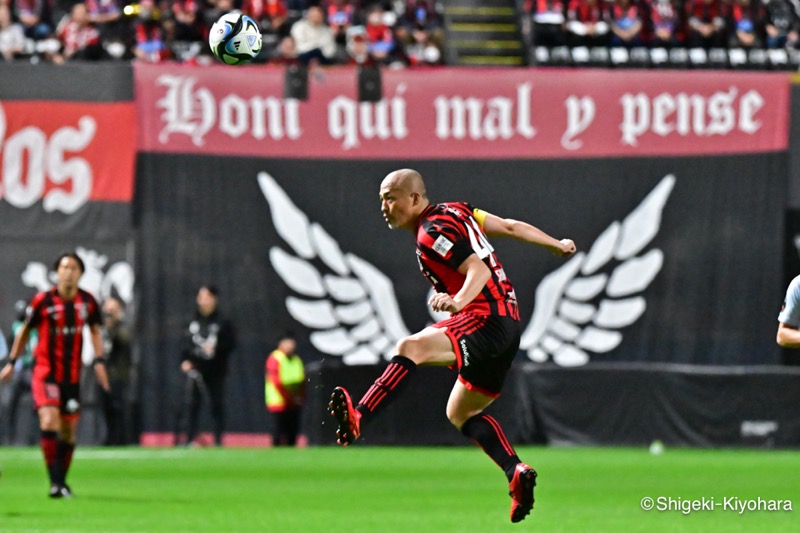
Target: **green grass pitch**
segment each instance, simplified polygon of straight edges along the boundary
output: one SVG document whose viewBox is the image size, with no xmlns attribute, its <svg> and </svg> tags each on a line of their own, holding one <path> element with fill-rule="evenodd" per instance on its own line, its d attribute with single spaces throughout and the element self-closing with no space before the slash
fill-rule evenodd
<svg viewBox="0 0 800 533">
<path fill-rule="evenodd" d="M 530 531 L 545 532 L 767 532 L 800 531 L 800 451 L 668 449 L 658 456 L 637 448 L 561 448 L 519 447 L 518 453 L 539 471 L 535 510 L 523 523 L 510 524 L 506 481 L 499 469 L 477 448 L 399 448 L 360 446 L 350 448 L 316 447 L 301 449 L 190 449 L 78 448 L 69 480 L 76 496 L 68 500 L 49 500 L 40 450 L 33 448 L 0 448 L 0 532 L 140 532 L 144 533 L 215 532 L 348 532 L 404 532 L 418 533 Z M 693 512 L 644 510 L 639 505 L 644 497 L 723 502 L 727 498 L 792 501 L 792 511 L 735 511 L 721 507 Z"/>
</svg>

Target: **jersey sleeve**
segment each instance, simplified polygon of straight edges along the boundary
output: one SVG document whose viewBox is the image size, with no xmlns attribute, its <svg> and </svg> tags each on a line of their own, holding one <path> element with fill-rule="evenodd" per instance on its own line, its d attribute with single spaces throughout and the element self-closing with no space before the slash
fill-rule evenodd
<svg viewBox="0 0 800 533">
<path fill-rule="evenodd" d="M 41 312 L 46 293 L 42 292 L 34 296 L 26 309 L 24 323 L 27 327 L 32 329 L 37 327 L 41 319 Z"/>
<path fill-rule="evenodd" d="M 778 317 L 778 321 L 794 328 L 800 329 L 800 276 L 796 276 L 791 282 L 787 290 L 782 309 Z"/>
<path fill-rule="evenodd" d="M 448 223 L 444 224 L 440 223 L 431 226 L 420 241 L 420 245 L 428 251 L 428 256 L 443 263 L 456 270 L 473 251 L 468 241 L 462 232 L 455 225 L 455 223 Z"/>
</svg>

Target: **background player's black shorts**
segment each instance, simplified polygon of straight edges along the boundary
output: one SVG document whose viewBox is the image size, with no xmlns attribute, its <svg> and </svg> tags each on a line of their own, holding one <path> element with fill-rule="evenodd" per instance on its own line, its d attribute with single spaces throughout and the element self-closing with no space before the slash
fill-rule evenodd
<svg viewBox="0 0 800 533">
<path fill-rule="evenodd" d="M 456 355 L 460 381 L 471 390 L 475 390 L 492 397 L 497 397 L 501 391 L 504 379 L 518 351 L 520 340 L 520 331 L 519 322 L 510 317 L 491 315 L 478 315 L 466 313 L 459 313 L 433 326 L 446 329 L 446 333 L 451 340 Z"/>
<path fill-rule="evenodd" d="M 39 377 L 34 374 L 31 385 L 35 409 L 48 406 L 58 407 L 62 417 L 78 416 L 80 412 L 80 384 L 58 384 Z"/>
</svg>

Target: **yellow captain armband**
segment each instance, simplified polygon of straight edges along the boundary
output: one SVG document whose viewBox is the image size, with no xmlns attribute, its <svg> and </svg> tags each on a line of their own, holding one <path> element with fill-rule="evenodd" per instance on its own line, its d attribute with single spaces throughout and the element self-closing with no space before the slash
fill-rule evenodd
<svg viewBox="0 0 800 533">
<path fill-rule="evenodd" d="M 473 208 L 473 216 L 480 226 L 483 229 L 486 217 L 488 213 L 487 212 L 477 208 Z"/>
</svg>

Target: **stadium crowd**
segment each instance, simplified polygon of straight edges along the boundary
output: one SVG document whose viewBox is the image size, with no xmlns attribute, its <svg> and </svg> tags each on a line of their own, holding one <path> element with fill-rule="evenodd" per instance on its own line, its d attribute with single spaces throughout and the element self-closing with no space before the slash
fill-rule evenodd
<svg viewBox="0 0 800 533">
<path fill-rule="evenodd" d="M 207 40 L 210 27 L 224 13 L 238 9 L 258 22 L 262 32 L 264 46 L 256 61 L 263 63 L 373 64 L 399 67 L 441 64 L 443 35 L 440 13 L 434 0 L 377 1 L 359 0 L 7 0 L 0 0 L 0 54 L 6 60 L 45 61 L 59 63 L 71 60 L 125 60 L 136 59 L 152 62 L 204 63 L 212 61 Z"/>
<path fill-rule="evenodd" d="M 800 0 L 525 0 L 524 8 L 532 23 L 531 33 L 534 46 L 559 47 L 599 47 L 700 48 L 708 50 L 712 48 L 771 49 L 800 47 Z"/>
</svg>

